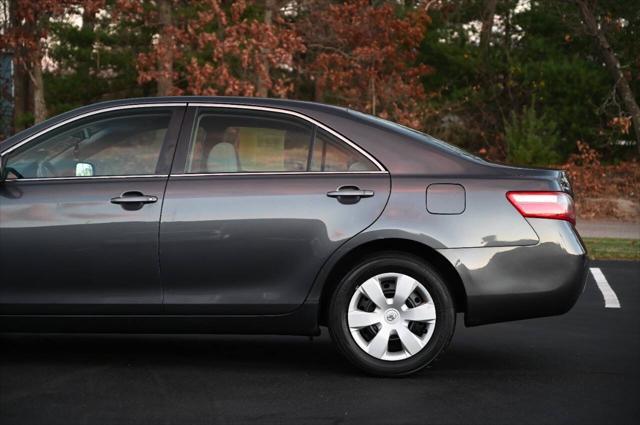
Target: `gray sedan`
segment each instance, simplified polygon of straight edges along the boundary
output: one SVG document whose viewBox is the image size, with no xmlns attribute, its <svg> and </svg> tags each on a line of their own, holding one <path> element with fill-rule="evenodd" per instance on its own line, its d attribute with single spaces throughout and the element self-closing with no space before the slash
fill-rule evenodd
<svg viewBox="0 0 640 425">
<path fill-rule="evenodd" d="M 354 364 L 369 373 L 391 376 L 410 374 L 428 365 L 444 351 L 453 336 L 457 312 L 468 326 L 562 314 L 574 305 L 585 284 L 587 262 L 584 247 L 574 227 L 575 215 L 569 182 L 562 171 L 494 165 L 420 132 L 352 110 L 313 103 L 268 99 L 209 97 L 174 97 L 123 100 L 101 103 L 71 111 L 19 133 L 0 144 L 0 330 L 26 332 L 163 332 L 317 334 L 327 325 L 339 350 Z"/>
</svg>

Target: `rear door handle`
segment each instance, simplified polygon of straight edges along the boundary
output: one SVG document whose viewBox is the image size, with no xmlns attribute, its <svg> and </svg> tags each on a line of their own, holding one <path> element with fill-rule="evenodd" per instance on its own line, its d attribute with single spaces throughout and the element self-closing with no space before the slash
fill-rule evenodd
<svg viewBox="0 0 640 425">
<path fill-rule="evenodd" d="M 122 196 L 111 198 L 111 203 L 116 204 L 146 204 L 158 202 L 158 198 L 156 196 L 152 196 L 144 195 L 138 192 L 125 192 Z"/>
<path fill-rule="evenodd" d="M 374 191 L 370 190 L 362 190 L 355 186 L 340 186 L 337 190 L 328 192 L 327 196 L 332 198 L 336 198 L 340 203 L 345 204 L 354 204 L 359 202 L 361 198 L 365 198 L 374 196 Z"/>
<path fill-rule="evenodd" d="M 354 197 L 365 198 L 374 196 L 374 191 L 370 190 L 348 189 L 341 190 L 331 191 L 327 193 L 328 197 L 336 198 L 345 197 Z"/>
</svg>

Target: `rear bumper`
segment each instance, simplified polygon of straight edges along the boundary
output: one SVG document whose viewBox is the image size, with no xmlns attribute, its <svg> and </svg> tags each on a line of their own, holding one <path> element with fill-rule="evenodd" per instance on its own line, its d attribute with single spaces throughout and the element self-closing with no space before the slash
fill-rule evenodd
<svg viewBox="0 0 640 425">
<path fill-rule="evenodd" d="M 459 273 L 464 285 L 467 297 L 465 324 L 471 326 L 499 322 L 563 314 L 571 309 L 584 289 L 588 267 L 586 251 L 578 235 L 568 222 L 544 219 L 528 219 L 531 225 L 538 235 L 540 242 L 535 245 L 511 247 L 447 249 L 439 250 L 451 263 Z"/>
</svg>

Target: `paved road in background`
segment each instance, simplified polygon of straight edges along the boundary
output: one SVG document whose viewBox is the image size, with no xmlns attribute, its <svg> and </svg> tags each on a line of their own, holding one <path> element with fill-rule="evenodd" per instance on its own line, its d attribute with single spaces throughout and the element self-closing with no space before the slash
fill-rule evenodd
<svg viewBox="0 0 640 425">
<path fill-rule="evenodd" d="M 612 220 L 578 220 L 576 227 L 582 237 L 616 238 L 629 239 L 640 239 L 640 222 L 624 222 Z"/>
<path fill-rule="evenodd" d="M 620 301 L 621 309 L 604 309 L 603 296 L 591 277 L 576 307 L 564 316 L 469 328 L 460 323 L 449 351 L 437 364 L 413 377 L 398 379 L 372 378 L 359 373 L 343 360 L 325 334 L 311 341 L 300 337 L 158 336 L 46 336 L 0 335 L 0 424 L 180 424 L 288 423 L 295 424 L 327 424 L 348 423 L 373 424 L 482 423 L 582 423 L 640 423 L 640 262 L 596 262 L 591 266 L 600 268 Z"/>
</svg>

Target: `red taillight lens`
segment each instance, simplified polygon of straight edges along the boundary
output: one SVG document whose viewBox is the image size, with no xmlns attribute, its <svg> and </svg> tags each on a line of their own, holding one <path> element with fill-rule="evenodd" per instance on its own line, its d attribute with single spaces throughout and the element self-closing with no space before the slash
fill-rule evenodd
<svg viewBox="0 0 640 425">
<path fill-rule="evenodd" d="M 568 221 L 575 225 L 576 215 L 573 200 L 569 194 L 562 192 L 507 192 L 507 198 L 524 217 L 556 219 Z"/>
</svg>

